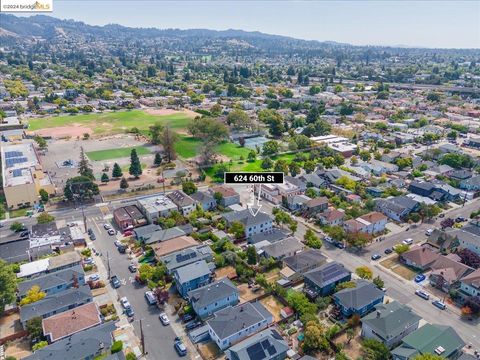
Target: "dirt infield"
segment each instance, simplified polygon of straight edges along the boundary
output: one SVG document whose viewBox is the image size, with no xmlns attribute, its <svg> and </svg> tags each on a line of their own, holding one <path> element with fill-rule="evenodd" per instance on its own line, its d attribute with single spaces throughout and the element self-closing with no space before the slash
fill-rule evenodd
<svg viewBox="0 0 480 360">
<path fill-rule="evenodd" d="M 57 139 L 72 137 L 72 138 L 81 137 L 86 133 L 93 135 L 93 130 L 88 127 L 79 124 L 75 124 L 72 126 L 68 126 L 51 128 L 47 128 L 29 132 L 30 133 L 41 136 L 50 137 Z"/>
<path fill-rule="evenodd" d="M 143 110 L 148 114 L 153 115 L 158 115 L 160 116 L 165 115 L 169 115 L 181 113 L 185 113 L 193 117 L 201 115 L 189 109 L 178 110 L 170 109 L 145 109 L 147 110 Z"/>
</svg>

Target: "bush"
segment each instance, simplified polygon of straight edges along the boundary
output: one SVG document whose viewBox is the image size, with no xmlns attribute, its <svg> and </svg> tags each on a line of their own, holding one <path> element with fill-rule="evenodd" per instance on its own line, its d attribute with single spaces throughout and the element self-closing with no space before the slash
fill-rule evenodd
<svg viewBox="0 0 480 360">
<path fill-rule="evenodd" d="M 136 356 L 132 353 L 131 352 L 126 355 L 126 360 L 136 360 Z"/>
<path fill-rule="evenodd" d="M 113 343 L 111 347 L 111 353 L 113 354 L 119 352 L 123 349 L 123 342 L 120 340 L 118 340 Z"/>
<path fill-rule="evenodd" d="M 91 271 L 93 269 L 93 265 L 84 265 L 83 268 L 85 272 Z"/>
<path fill-rule="evenodd" d="M 40 349 L 48 345 L 48 342 L 46 341 L 41 341 L 37 343 L 32 346 L 32 351 L 36 352 L 35 351 Z"/>
</svg>

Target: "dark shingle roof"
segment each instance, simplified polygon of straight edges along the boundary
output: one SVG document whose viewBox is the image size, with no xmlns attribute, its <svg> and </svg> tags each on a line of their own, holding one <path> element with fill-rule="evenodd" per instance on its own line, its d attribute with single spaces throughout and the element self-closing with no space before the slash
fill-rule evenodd
<svg viewBox="0 0 480 360">
<path fill-rule="evenodd" d="M 264 360 L 277 359 L 279 355 L 288 351 L 289 347 L 286 342 L 275 329 L 266 329 L 240 342 L 229 348 L 226 352 L 230 359 L 241 360 L 256 360 L 260 359 Z"/>
<path fill-rule="evenodd" d="M 210 274 L 210 270 L 207 264 L 204 260 L 202 260 L 176 269 L 176 277 L 181 284 L 203 276 Z"/>
<path fill-rule="evenodd" d="M 251 210 L 246 209 L 241 211 L 234 211 L 224 214 L 223 217 L 230 223 L 234 221 L 238 221 L 242 223 L 247 227 L 248 227 L 260 224 L 265 223 L 272 220 L 270 216 L 263 212 L 258 212 L 256 216 L 253 216 L 250 211 Z"/>
<path fill-rule="evenodd" d="M 328 285 L 336 282 L 352 274 L 341 264 L 336 262 L 330 262 L 308 272 L 304 276 L 310 280 L 314 284 L 321 288 Z"/>
<path fill-rule="evenodd" d="M 216 301 L 224 298 L 228 296 L 239 292 L 237 288 L 228 278 L 224 278 L 207 285 L 197 289 L 188 292 L 188 298 L 192 304 L 199 308 L 204 307 Z"/>
<path fill-rule="evenodd" d="M 18 296 L 24 296 L 31 287 L 37 284 L 42 290 L 51 288 L 72 282 L 75 275 L 78 278 L 79 275 L 84 275 L 84 271 L 81 266 L 78 265 L 73 267 L 51 273 L 48 273 L 42 276 L 29 280 L 23 281 L 18 284 Z"/>
<path fill-rule="evenodd" d="M 341 290 L 334 294 L 334 297 L 338 299 L 344 307 L 356 309 L 360 309 L 370 304 L 376 300 L 383 297 L 385 294 L 372 283 L 362 280 L 358 280 L 355 288 L 348 288 Z"/>
<path fill-rule="evenodd" d="M 303 272 L 308 269 L 314 266 L 318 266 L 326 262 L 326 257 L 321 254 L 320 250 L 316 249 L 309 249 L 288 257 L 283 260 L 285 264 L 293 270 L 297 272 Z"/>
</svg>

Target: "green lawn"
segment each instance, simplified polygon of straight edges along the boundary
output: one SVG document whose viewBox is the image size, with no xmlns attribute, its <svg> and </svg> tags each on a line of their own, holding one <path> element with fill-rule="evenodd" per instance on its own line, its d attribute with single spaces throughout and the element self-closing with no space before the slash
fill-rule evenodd
<svg viewBox="0 0 480 360">
<path fill-rule="evenodd" d="M 9 216 L 12 220 L 12 218 L 22 217 L 26 216 L 27 211 L 32 210 L 29 208 L 22 208 L 24 209 L 20 209 L 10 210 L 9 212 Z"/>
<path fill-rule="evenodd" d="M 88 152 L 86 154 L 90 160 L 95 161 L 99 161 L 113 159 L 129 157 L 131 153 L 132 149 L 136 149 L 138 155 L 146 155 L 152 153 L 146 147 L 140 146 L 136 146 L 138 147 L 133 147 L 119 148 L 103 150 Z"/>
<path fill-rule="evenodd" d="M 199 152 L 201 144 L 201 140 L 190 137 L 184 136 L 180 136 L 179 140 L 175 145 L 175 149 L 178 155 L 183 158 L 187 159 L 195 157 Z"/>
<path fill-rule="evenodd" d="M 125 111 L 98 113 L 75 115 L 65 115 L 43 118 L 30 119 L 29 124 L 29 130 L 35 131 L 40 129 L 66 126 L 70 126 L 74 124 L 80 124 L 91 128 L 95 134 L 111 133 L 120 133 L 135 127 L 141 131 L 145 131 L 154 123 L 159 122 L 172 128 L 177 130 L 186 128 L 192 118 L 188 113 L 180 113 L 169 115 L 151 115 L 141 110 L 132 110 L 130 111 Z"/>
</svg>

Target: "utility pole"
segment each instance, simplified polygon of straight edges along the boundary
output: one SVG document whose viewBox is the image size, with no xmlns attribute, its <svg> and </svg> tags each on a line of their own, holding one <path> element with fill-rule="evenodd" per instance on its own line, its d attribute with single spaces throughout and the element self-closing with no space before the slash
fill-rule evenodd
<svg viewBox="0 0 480 360">
<path fill-rule="evenodd" d="M 142 355 L 144 355 L 146 354 L 145 347 L 145 341 L 143 329 L 142 323 L 142 319 L 139 320 L 140 328 L 141 341 L 142 347 Z"/>
<path fill-rule="evenodd" d="M 111 271 L 109 257 L 109 253 L 107 250 L 107 263 L 108 277 L 110 280 Z"/>
</svg>

